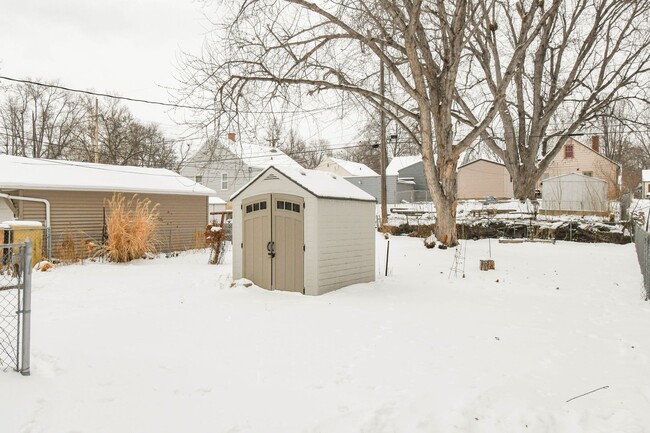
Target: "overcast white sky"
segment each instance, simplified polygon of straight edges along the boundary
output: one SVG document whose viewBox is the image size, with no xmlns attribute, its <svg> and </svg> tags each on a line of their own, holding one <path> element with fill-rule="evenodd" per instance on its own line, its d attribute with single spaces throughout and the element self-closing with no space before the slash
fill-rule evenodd
<svg viewBox="0 0 650 433">
<path fill-rule="evenodd" d="M 49 81 L 57 80 L 64 86 L 113 93 L 125 96 L 170 102 L 167 87 L 176 85 L 173 75 L 177 57 L 181 50 L 198 53 L 210 25 L 203 16 L 204 1 L 191 0 L 0 0 L 0 75 Z M 345 127 L 330 118 L 323 122 L 313 122 L 300 124 L 301 134 L 306 138 L 327 138 L 335 146 L 348 143 L 355 138 L 356 132 Z M 174 120 L 180 120 L 178 113 L 172 120 L 168 109 L 135 103 L 126 103 L 135 115 L 144 121 L 154 121 L 161 124 L 170 137 L 186 134 L 185 128 L 174 124 Z"/>
</svg>

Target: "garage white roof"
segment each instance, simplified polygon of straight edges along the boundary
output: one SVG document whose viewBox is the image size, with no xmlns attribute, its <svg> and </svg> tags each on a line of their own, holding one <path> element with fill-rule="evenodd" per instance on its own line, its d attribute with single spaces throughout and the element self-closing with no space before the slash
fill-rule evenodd
<svg viewBox="0 0 650 433">
<path fill-rule="evenodd" d="M 299 169 L 272 166 L 258 175 L 238 191 L 231 196 L 231 201 L 250 185 L 255 182 L 261 177 L 265 176 L 269 170 L 274 169 L 315 196 L 321 198 L 346 199 L 364 201 L 369 201 L 376 202 L 375 198 L 342 177 L 331 173 L 317 170 Z"/>
<path fill-rule="evenodd" d="M 345 170 L 350 173 L 351 176 L 378 176 L 380 175 L 366 165 L 361 163 L 330 157 L 329 159 L 340 166 Z"/>
<path fill-rule="evenodd" d="M 92 191 L 105 191 L 189 195 L 201 195 L 205 196 L 214 195 L 214 191 L 174 172 L 166 169 L 87 163 L 71 161 L 36 159 L 5 155 L 0 155 L 0 190 L 30 189 L 49 190 Z"/>
<path fill-rule="evenodd" d="M 394 157 L 389 164 L 386 169 L 386 175 L 399 175 L 399 170 L 405 168 L 422 161 L 422 155 L 416 156 L 404 156 Z"/>
</svg>

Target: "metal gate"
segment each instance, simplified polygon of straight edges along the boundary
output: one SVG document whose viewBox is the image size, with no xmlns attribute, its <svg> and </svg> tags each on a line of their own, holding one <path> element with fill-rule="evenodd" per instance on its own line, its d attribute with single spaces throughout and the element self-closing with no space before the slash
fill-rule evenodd
<svg viewBox="0 0 650 433">
<path fill-rule="evenodd" d="M 28 239 L 25 243 L 16 243 L 0 244 L 0 371 L 6 371 L 12 369 L 24 375 L 30 375 L 30 347 L 31 279 L 32 245 Z"/>
</svg>

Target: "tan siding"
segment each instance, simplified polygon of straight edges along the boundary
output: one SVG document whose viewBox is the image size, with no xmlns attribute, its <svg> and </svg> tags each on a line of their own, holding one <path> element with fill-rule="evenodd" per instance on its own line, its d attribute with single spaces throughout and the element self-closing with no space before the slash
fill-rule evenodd
<svg viewBox="0 0 650 433">
<path fill-rule="evenodd" d="M 104 208 L 109 212 L 105 201 L 113 197 L 111 192 L 44 191 L 23 190 L 20 195 L 47 199 L 51 206 L 52 246 L 54 252 L 63 240 L 65 235 L 69 234 L 79 242 L 86 240 L 101 242 Z M 154 204 L 159 203 L 160 226 L 158 237 L 161 252 L 191 248 L 194 244 L 195 232 L 204 230 L 207 220 L 207 196 L 191 196 L 152 194 L 140 194 L 139 198 L 149 198 Z M 45 207 L 42 203 L 20 202 L 19 219 L 45 221 Z M 133 195 L 127 193 L 126 198 L 130 199 Z"/>
<path fill-rule="evenodd" d="M 513 198 L 513 186 L 510 179 L 510 175 L 504 165 L 494 163 L 482 160 L 477 161 L 458 168 L 458 199 L 482 199 L 489 196 L 493 196 L 497 198 Z"/>
<path fill-rule="evenodd" d="M 589 147 L 571 138 L 567 140 L 567 144 L 573 144 L 574 148 L 574 158 L 565 158 L 565 153 L 563 148 L 551 162 L 543 177 L 542 182 L 544 178 L 559 176 L 563 174 L 592 172 L 594 178 L 605 180 L 608 185 L 608 199 L 615 199 L 618 195 L 618 166 L 612 161 L 600 154 L 594 151 Z"/>
</svg>

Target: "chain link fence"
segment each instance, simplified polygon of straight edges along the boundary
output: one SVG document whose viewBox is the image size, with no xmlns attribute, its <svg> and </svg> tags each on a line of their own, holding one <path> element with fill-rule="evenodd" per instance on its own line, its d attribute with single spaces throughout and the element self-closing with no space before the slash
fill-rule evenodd
<svg viewBox="0 0 650 433">
<path fill-rule="evenodd" d="M 427 190 L 409 190 L 407 191 L 399 191 L 395 193 L 395 204 L 406 203 L 417 203 L 432 202 L 431 193 Z"/>
<path fill-rule="evenodd" d="M 27 240 L 24 244 L 9 243 L 0 245 L 0 370 L 5 371 L 12 369 L 20 372 L 24 375 L 29 375 L 30 363 L 31 291 L 32 248 L 31 241 Z"/>
<path fill-rule="evenodd" d="M 646 300 L 650 300 L 650 234 L 639 225 L 635 224 L 634 227 L 634 239 L 638 258 L 644 282 L 644 294 Z"/>
</svg>

